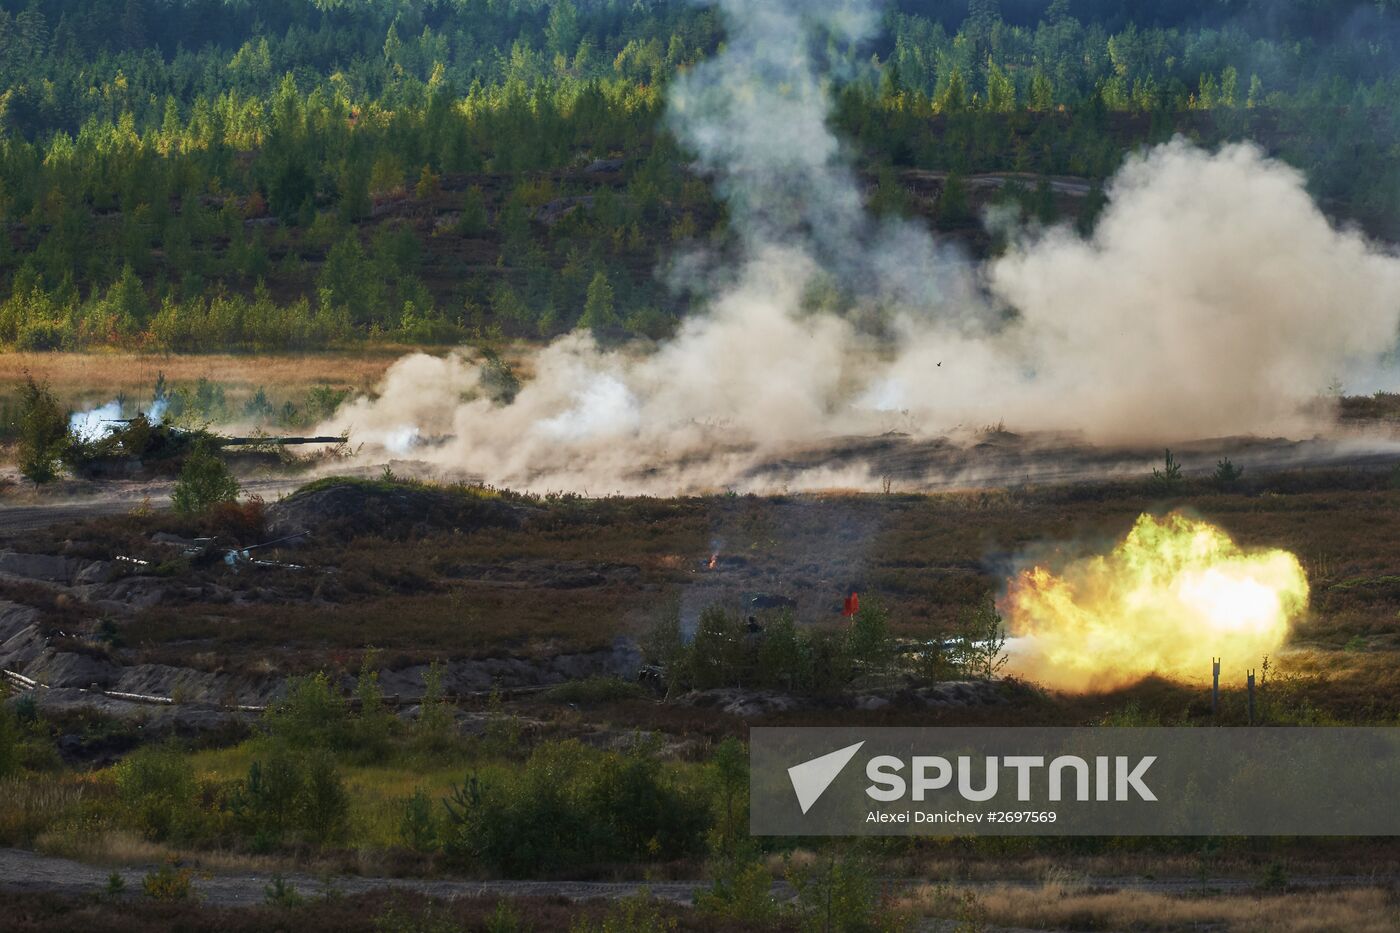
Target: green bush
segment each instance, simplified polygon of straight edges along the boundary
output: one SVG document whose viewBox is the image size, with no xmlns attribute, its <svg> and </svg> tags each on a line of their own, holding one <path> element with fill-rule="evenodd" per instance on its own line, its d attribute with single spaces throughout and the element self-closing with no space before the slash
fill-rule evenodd
<svg viewBox="0 0 1400 933">
<path fill-rule="evenodd" d="M 406 847 L 416 852 L 432 852 L 438 847 L 438 828 L 429 796 L 419 787 L 411 797 L 404 801 L 399 830 L 400 837 Z"/>
<path fill-rule="evenodd" d="M 713 851 L 731 857 L 748 841 L 749 809 L 749 779 L 748 754 L 743 744 L 733 737 L 728 737 L 718 745 L 708 767 L 713 787 L 714 815 L 711 846 Z"/>
<path fill-rule="evenodd" d="M 173 860 L 169 860 L 158 869 L 147 873 L 143 879 L 143 893 L 151 899 L 163 902 L 174 902 L 190 900 L 192 893 L 192 869 L 180 866 Z"/>
<path fill-rule="evenodd" d="M 272 881 L 264 887 L 264 902 L 270 906 L 288 908 L 300 906 L 306 901 L 293 885 L 288 884 L 282 874 L 278 873 L 273 875 Z"/>
<path fill-rule="evenodd" d="M 854 665 L 849 649 L 849 640 L 845 632 L 837 630 L 819 629 L 811 632 L 807 639 L 808 650 L 811 656 L 811 671 L 807 689 L 818 694 L 835 693 L 845 688 L 850 682 L 854 674 Z"/>
<path fill-rule="evenodd" d="M 235 789 L 230 801 L 230 809 L 239 828 L 252 840 L 254 848 L 265 851 L 281 845 L 292 839 L 324 845 L 342 842 L 348 830 L 349 801 L 333 758 L 328 752 L 321 750 L 298 752 L 281 743 L 273 743 L 250 766 L 247 777 Z"/>
<path fill-rule="evenodd" d="M 446 699 L 442 666 L 434 660 L 424 675 L 425 688 L 414 729 L 413 741 L 421 753 L 430 755 L 439 754 L 451 747 L 457 735 L 453 709 Z"/>
<path fill-rule="evenodd" d="M 895 648 L 893 640 L 889 634 L 888 613 L 881 604 L 874 600 L 866 600 L 859 608 L 852 619 L 848 633 L 849 649 L 852 662 L 868 672 L 879 672 L 887 669 L 893 660 Z"/>
<path fill-rule="evenodd" d="M 681 644 L 678 624 L 662 623 L 649 635 L 644 654 L 664 658 L 670 690 L 736 687 L 788 689 L 822 693 L 842 689 L 854 677 L 857 649 L 863 665 L 885 668 L 893 658 L 893 643 L 887 632 L 885 614 L 873 606 L 857 625 L 848 630 L 828 628 L 798 629 L 790 613 L 780 614 L 762 631 L 750 632 L 743 619 L 715 605 L 702 611 L 691 643 Z"/>
<path fill-rule="evenodd" d="M 303 780 L 298 815 L 304 838 L 321 845 L 342 842 L 348 830 L 349 799 L 333 758 L 329 753 L 319 751 L 307 753 L 301 760 Z"/>
<path fill-rule="evenodd" d="M 954 665 L 962 676 L 981 679 L 992 679 L 1009 660 L 1004 652 L 1005 638 L 1003 622 L 991 597 L 986 597 L 961 615 L 957 630 L 948 647 Z"/>
<path fill-rule="evenodd" d="M 766 685 L 786 689 L 809 686 L 812 678 L 812 659 L 810 646 L 798 630 L 792 613 L 785 611 L 767 626 L 758 647 L 757 660 L 759 681 Z"/>
<path fill-rule="evenodd" d="M 489 219 L 483 191 L 479 186 L 472 186 L 465 194 L 462 207 L 457 224 L 458 233 L 466 237 L 480 236 L 488 229 Z"/>
<path fill-rule="evenodd" d="M 391 737 L 399 722 L 385 705 L 383 692 L 379 684 L 378 673 L 370 669 L 372 654 L 363 661 L 356 683 L 355 696 L 358 701 L 358 711 L 350 723 L 350 742 L 361 757 L 372 759 L 380 758 L 388 751 Z"/>
<path fill-rule="evenodd" d="M 719 606 L 711 606 L 701 612 L 694 637 L 685 654 L 686 661 L 683 672 L 694 689 L 705 689 L 735 685 L 754 685 L 755 677 L 753 652 L 749 650 L 745 627 L 738 615 L 729 613 Z"/>
<path fill-rule="evenodd" d="M 1216 484 L 1221 487 L 1233 486 L 1243 475 L 1244 469 L 1233 464 L 1230 458 L 1226 457 L 1218 461 L 1213 477 Z"/>
<path fill-rule="evenodd" d="M 646 749 L 604 752 L 570 741 L 537 746 L 519 773 L 506 782 L 482 784 L 474 776 L 456 789 L 447 803 L 449 820 L 447 852 L 458 863 L 481 864 L 511 876 L 526 877 L 566 867 L 609 862 L 680 858 L 700 852 L 711 817 L 705 796 L 685 792 Z"/>
<path fill-rule="evenodd" d="M 792 910 L 802 929 L 830 933 L 882 933 L 903 928 L 907 925 L 883 905 L 874 870 L 868 860 L 855 853 L 844 853 L 830 847 L 808 865 L 788 867 L 787 878 L 795 893 Z"/>
<path fill-rule="evenodd" d="M 194 770 L 188 759 L 177 751 L 167 747 L 147 746 L 134 752 L 116 767 L 116 782 L 118 793 L 127 821 L 148 839 L 159 841 L 190 838 L 198 833 L 203 814 L 199 806 L 199 791 Z"/>
<path fill-rule="evenodd" d="M 348 706 L 343 698 L 336 693 L 324 671 L 311 675 L 290 679 L 283 699 L 269 706 L 262 719 L 262 729 L 271 737 L 297 749 L 321 749 L 344 750 L 352 745 L 352 728 Z"/>
<path fill-rule="evenodd" d="M 47 483 L 57 477 L 59 461 L 68 440 L 67 418 L 47 386 L 36 383 L 32 377 L 28 377 L 22 390 L 18 430 L 18 463 L 21 474 L 37 484 Z"/>
<path fill-rule="evenodd" d="M 176 511 L 185 514 L 201 514 L 216 504 L 236 501 L 240 490 L 239 484 L 229 471 L 226 465 L 207 442 L 201 441 L 196 444 L 183 465 L 172 494 L 172 504 Z"/>
<path fill-rule="evenodd" d="M 696 910 L 721 919 L 763 924 L 771 922 L 778 914 L 778 905 L 772 895 L 772 877 L 763 862 L 756 858 L 743 859 L 729 858 L 712 867 L 713 881 L 710 888 L 697 893 L 695 900 Z"/>
</svg>

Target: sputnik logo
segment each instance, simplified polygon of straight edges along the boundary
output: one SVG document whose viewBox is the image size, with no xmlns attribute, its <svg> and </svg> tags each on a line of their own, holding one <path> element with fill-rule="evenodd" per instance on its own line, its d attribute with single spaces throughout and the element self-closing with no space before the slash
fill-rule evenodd
<svg viewBox="0 0 1400 933">
<path fill-rule="evenodd" d="M 864 744 L 863 741 L 788 768 L 788 773 L 803 814 L 808 812 Z"/>
</svg>

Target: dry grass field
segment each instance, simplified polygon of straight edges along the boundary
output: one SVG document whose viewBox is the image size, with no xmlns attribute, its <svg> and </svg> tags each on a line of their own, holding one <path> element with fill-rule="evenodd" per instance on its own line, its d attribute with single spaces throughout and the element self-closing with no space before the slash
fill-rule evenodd
<svg viewBox="0 0 1400 933">
<path fill-rule="evenodd" d="M 174 384 L 193 383 L 202 378 L 228 386 L 234 393 L 255 391 L 260 385 L 272 390 L 302 389 L 320 384 L 369 388 L 404 351 L 399 347 L 383 346 L 349 352 L 273 355 L 212 354 L 208 355 L 148 354 L 119 351 L 96 353 L 37 353 L 15 352 L 0 354 L 0 385 L 18 385 L 27 373 L 49 385 L 61 399 L 97 398 L 108 399 L 121 392 L 135 399 L 149 393 L 160 373 Z"/>
</svg>

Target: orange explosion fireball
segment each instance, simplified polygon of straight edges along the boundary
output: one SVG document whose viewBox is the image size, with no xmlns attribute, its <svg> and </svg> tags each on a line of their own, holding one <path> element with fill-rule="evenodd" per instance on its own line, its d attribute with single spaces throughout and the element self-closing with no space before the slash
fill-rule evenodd
<svg viewBox="0 0 1400 933">
<path fill-rule="evenodd" d="M 1039 566 L 1021 572 L 1011 583 L 1003 605 L 1010 634 L 1011 669 L 1028 678 L 1062 689 L 1112 688 L 1154 674 L 1187 680 L 1208 678 L 1212 656 L 1222 658 L 1222 670 L 1249 668 L 1284 642 L 1291 624 L 1307 606 L 1309 587 L 1298 558 L 1285 550 L 1242 550 L 1221 528 L 1174 512 L 1163 518 L 1142 514 L 1129 534 L 1106 555 L 1076 560 L 1057 573 Z"/>
</svg>

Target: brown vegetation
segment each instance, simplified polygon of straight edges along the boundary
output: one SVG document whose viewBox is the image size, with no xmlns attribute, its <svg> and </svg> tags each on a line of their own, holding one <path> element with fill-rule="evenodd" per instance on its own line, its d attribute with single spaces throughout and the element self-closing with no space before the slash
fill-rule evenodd
<svg viewBox="0 0 1400 933">
<path fill-rule="evenodd" d="M 1045 930 L 1117 930 L 1168 931 L 1207 929 L 1236 933 L 1316 933 L 1339 930 L 1361 933 L 1392 931 L 1400 921 L 1400 904 L 1394 892 L 1379 888 L 1258 893 L 1179 895 L 1137 890 L 1094 890 L 1053 882 L 1037 888 L 1001 887 L 958 892 L 945 888 L 924 888 L 911 899 L 915 907 L 937 915 L 954 916 L 966 923 L 973 916 L 982 924 Z"/>
</svg>

